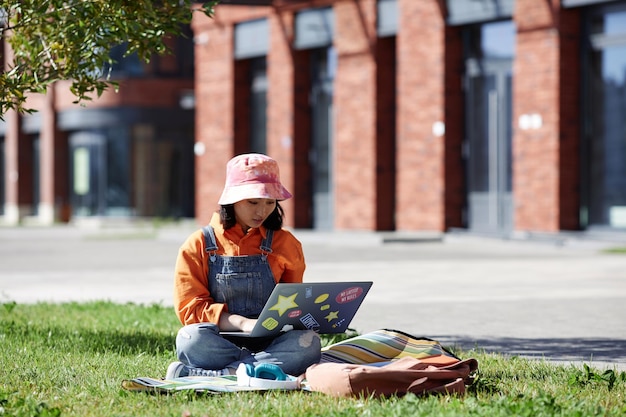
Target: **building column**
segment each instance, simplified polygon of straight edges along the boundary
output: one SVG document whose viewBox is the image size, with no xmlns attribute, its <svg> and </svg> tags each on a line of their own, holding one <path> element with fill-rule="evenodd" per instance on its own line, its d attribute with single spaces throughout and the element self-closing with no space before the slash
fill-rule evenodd
<svg viewBox="0 0 626 417">
<path fill-rule="evenodd" d="M 18 224 L 20 220 L 19 189 L 19 146 L 21 134 L 21 116 L 14 110 L 9 110 L 5 116 L 6 125 L 5 142 L 5 201 L 3 223 L 7 225 L 14 225 Z"/>
<path fill-rule="evenodd" d="M 52 85 L 48 89 L 44 99 L 44 106 L 41 110 L 42 120 L 40 131 L 40 177 L 39 181 L 40 185 L 40 196 L 38 210 L 38 223 L 45 225 L 50 225 L 54 223 L 55 219 L 55 177 L 56 171 L 55 158 L 56 119 L 54 106 L 55 98 L 55 89 Z"/>
<path fill-rule="evenodd" d="M 285 226 L 302 227 L 306 220 L 297 219 L 298 215 L 302 216 L 303 209 L 298 210 L 295 206 L 295 200 L 299 199 L 300 189 L 296 176 L 296 165 L 300 159 L 307 160 L 309 154 L 296 155 L 294 124 L 294 65 L 291 45 L 293 41 L 293 12 L 269 13 L 270 39 L 270 45 L 267 60 L 268 93 L 267 102 L 267 153 L 278 162 L 280 169 L 281 182 L 295 197 L 280 203 L 285 211 Z"/>
<path fill-rule="evenodd" d="M 208 223 L 213 213 L 219 208 L 218 201 L 224 186 L 226 166 L 227 162 L 234 156 L 234 77 L 233 44 L 234 23 L 230 14 L 233 8 L 223 6 L 216 9 L 220 20 L 213 19 L 201 14 L 194 14 L 192 26 L 194 32 L 196 72 L 195 79 L 196 108 L 195 115 L 196 143 L 194 149 L 196 154 L 195 163 L 196 186 L 195 215 L 200 224 Z"/>
<path fill-rule="evenodd" d="M 444 117 L 445 43 L 445 21 L 438 0 L 398 0 L 399 31 L 397 37 L 397 89 L 398 93 L 397 124 L 397 153 L 396 230 L 417 230 L 442 231 L 445 225 L 444 192 L 444 144 L 445 138 L 442 133 Z"/>
<path fill-rule="evenodd" d="M 20 114 L 13 110 L 9 110 L 4 116 L 6 128 L 5 135 L 5 151 L 4 178 L 5 184 L 4 213 L 2 217 L 2 223 L 9 225 L 13 225 L 18 224 L 20 220 L 18 190 L 19 172 L 18 149 L 21 132 L 21 118 Z M 12 62 L 13 56 L 12 50 L 6 38 L 2 38 L 3 45 L 4 59 L 3 65 L 4 69 L 8 69 L 9 63 Z"/>
<path fill-rule="evenodd" d="M 559 6 L 558 2 L 548 2 L 544 0 L 516 1 L 514 16 L 517 32 L 516 56 L 513 71 L 515 75 L 513 82 L 513 187 L 515 206 L 514 228 L 518 231 L 531 231 L 554 232 L 559 231 L 559 115 L 560 111 L 559 94 L 559 34 L 557 25 Z"/>
<path fill-rule="evenodd" d="M 337 229 L 376 230 L 376 73 L 376 1 L 366 0 L 358 2 L 338 2 L 334 5 L 336 33 L 334 43 L 337 52 L 338 60 L 334 94 L 334 131 L 335 140 L 333 145 L 334 201 L 334 222 Z"/>
</svg>

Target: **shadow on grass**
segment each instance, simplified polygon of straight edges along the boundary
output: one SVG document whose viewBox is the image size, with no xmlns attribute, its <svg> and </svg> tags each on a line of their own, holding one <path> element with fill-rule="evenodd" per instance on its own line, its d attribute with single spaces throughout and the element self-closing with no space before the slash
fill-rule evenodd
<svg viewBox="0 0 626 417">
<path fill-rule="evenodd" d="M 111 330 L 103 331 L 83 330 L 78 331 L 81 343 L 81 348 L 87 351 L 114 351 L 123 354 L 135 355 L 141 353 L 156 354 L 175 350 L 175 337 L 171 335 L 167 334 L 137 332 L 128 332 Z"/>
<path fill-rule="evenodd" d="M 4 322 L 0 324 L 0 332 L 16 340 L 20 340 L 25 344 L 45 344 L 47 348 L 61 351 L 106 352 L 113 352 L 123 355 L 136 355 L 141 353 L 156 354 L 175 351 L 175 336 L 168 333 L 159 333 L 154 331 L 146 332 L 139 330 L 130 331 L 110 329 L 104 330 L 79 328 L 70 329 L 48 326 L 37 327 L 30 324 L 12 322 L 8 323 Z"/>
<path fill-rule="evenodd" d="M 454 346 L 466 351 L 473 349 L 479 349 L 489 353 L 497 353 L 510 356 L 518 356 L 562 362 L 599 362 L 617 364 L 622 368 L 626 370 L 626 340 L 622 339 L 598 338 L 516 338 L 506 337 L 500 338 L 494 337 L 474 338 L 466 336 L 440 336 L 434 338 L 445 345 Z"/>
</svg>

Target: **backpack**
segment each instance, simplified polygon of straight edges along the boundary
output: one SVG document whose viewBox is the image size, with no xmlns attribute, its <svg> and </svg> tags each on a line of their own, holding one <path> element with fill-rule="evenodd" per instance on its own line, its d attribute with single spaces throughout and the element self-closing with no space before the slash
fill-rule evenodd
<svg viewBox="0 0 626 417">
<path fill-rule="evenodd" d="M 437 393 L 460 394 L 465 393 L 467 385 L 471 384 L 475 372 L 479 367 L 476 359 L 462 360 L 434 340 L 426 338 L 417 338 L 401 331 L 384 329 L 362 335 L 323 348 L 321 363 L 310 366 L 304 374 L 304 383 L 308 389 L 339 397 L 362 396 L 399 396 L 409 393 L 420 395 Z"/>
</svg>

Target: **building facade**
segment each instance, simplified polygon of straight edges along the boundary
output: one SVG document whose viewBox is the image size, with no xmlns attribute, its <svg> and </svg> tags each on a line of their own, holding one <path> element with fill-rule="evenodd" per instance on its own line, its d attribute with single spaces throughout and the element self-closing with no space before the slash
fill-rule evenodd
<svg viewBox="0 0 626 417">
<path fill-rule="evenodd" d="M 285 202 L 288 222 L 292 227 L 319 229 L 442 231 L 459 228 L 479 233 L 506 235 L 519 232 L 626 231 L 626 1 L 580 0 L 278 0 L 270 1 L 223 1 L 212 19 L 198 15 L 192 23 L 196 47 L 196 219 L 206 223 L 223 187 L 225 162 L 235 154 L 252 151 L 266 152 L 279 161 L 284 182 L 295 198 Z"/>
<path fill-rule="evenodd" d="M 189 27 L 187 37 L 170 40 L 174 55 L 154 56 L 149 64 L 144 64 L 134 55 L 124 58 L 125 46 L 116 47 L 110 52 L 117 62 L 111 69 L 112 78 L 120 84 L 119 93 L 112 88 L 99 97 L 78 106 L 69 89 L 69 83 L 58 82 L 48 88 L 47 94 L 28 97 L 27 107 L 37 110 L 31 114 L 6 113 L 0 123 L 0 224 L 11 225 L 30 223 L 45 225 L 87 219 L 150 217 L 194 217 L 194 179 L 193 164 L 194 122 L 193 97 L 194 75 L 193 42 Z M 5 66 L 10 62 L 10 50 L 5 40 L 0 52 Z"/>
<path fill-rule="evenodd" d="M 287 226 L 314 230 L 435 231 L 461 230 L 506 236 L 525 232 L 556 233 L 564 231 L 626 233 L 626 0 L 222 0 L 213 19 L 196 13 L 191 27 L 193 43 L 178 40 L 176 56 L 156 58 L 149 66 L 124 59 L 114 73 L 121 87 L 84 107 L 73 104 L 66 85 L 58 83 L 44 96 L 32 97 L 28 105 L 40 110 L 32 115 L 6 114 L 0 125 L 0 222 L 14 225 L 30 218 L 42 223 L 97 217 L 194 217 L 201 225 L 209 220 L 223 187 L 226 161 L 238 153 L 265 152 L 279 161 L 283 181 L 295 197 L 284 202 Z"/>
</svg>

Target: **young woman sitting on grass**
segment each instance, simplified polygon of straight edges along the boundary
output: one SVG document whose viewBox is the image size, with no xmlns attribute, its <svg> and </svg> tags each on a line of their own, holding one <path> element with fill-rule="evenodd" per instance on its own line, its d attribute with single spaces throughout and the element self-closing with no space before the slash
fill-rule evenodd
<svg viewBox="0 0 626 417">
<path fill-rule="evenodd" d="M 228 161 L 225 187 L 219 201 L 220 211 L 213 214 L 206 232 L 199 230 L 190 235 L 179 250 L 175 270 L 174 307 L 183 326 L 176 336 L 176 350 L 179 361 L 169 364 L 166 379 L 190 375 L 216 376 L 233 374 L 240 363 L 251 364 L 269 363 L 277 365 L 287 374 L 300 375 L 312 364 L 319 362 L 321 345 L 319 337 L 315 332 L 306 330 L 292 330 L 273 338 L 247 338 L 221 335 L 220 331 L 250 331 L 277 282 L 302 282 L 305 268 L 305 262 L 301 243 L 288 231 L 283 228 L 283 210 L 279 202 L 292 196 L 280 182 L 278 163 L 264 154 L 243 154 Z"/>
</svg>

